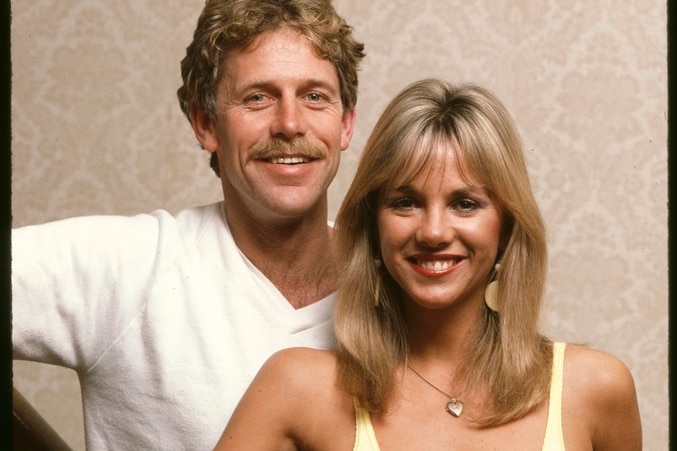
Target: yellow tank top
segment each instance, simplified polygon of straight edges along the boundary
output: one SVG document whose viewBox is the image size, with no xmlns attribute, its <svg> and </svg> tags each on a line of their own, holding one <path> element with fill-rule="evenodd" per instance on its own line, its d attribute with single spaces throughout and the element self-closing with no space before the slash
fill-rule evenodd
<svg viewBox="0 0 677 451">
<path fill-rule="evenodd" d="M 553 359 L 549 403 L 548 417 L 547 421 L 544 441 L 542 451 L 565 451 L 561 417 L 562 409 L 562 397 L 563 375 L 565 343 L 558 342 L 553 345 Z M 356 424 L 355 443 L 353 451 L 380 451 L 373 427 L 368 412 L 361 408 L 357 400 L 354 400 L 354 406 L 356 418 Z"/>
</svg>

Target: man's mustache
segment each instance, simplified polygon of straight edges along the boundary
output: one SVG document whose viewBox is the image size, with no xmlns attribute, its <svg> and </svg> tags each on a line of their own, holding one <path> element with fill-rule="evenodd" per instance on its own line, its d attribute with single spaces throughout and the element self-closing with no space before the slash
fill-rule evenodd
<svg viewBox="0 0 677 451">
<path fill-rule="evenodd" d="M 287 141 L 279 138 L 275 138 L 270 141 L 258 144 L 252 147 L 250 155 L 250 159 L 268 159 L 282 157 L 303 157 L 311 159 L 319 159 L 326 157 L 326 149 L 321 145 L 312 143 L 305 139 L 295 139 L 291 141 Z"/>
</svg>

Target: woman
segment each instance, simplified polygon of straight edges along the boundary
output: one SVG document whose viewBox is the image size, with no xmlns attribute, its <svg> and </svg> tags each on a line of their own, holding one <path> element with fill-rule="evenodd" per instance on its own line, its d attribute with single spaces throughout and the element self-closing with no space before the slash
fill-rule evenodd
<svg viewBox="0 0 677 451">
<path fill-rule="evenodd" d="M 345 267 L 335 310 L 336 352 L 290 348 L 271 357 L 258 374 L 228 424 L 216 449 L 407 450 L 427 449 L 472 450 L 581 450 L 641 450 L 641 428 L 633 379 L 625 365 L 613 356 L 590 348 L 553 342 L 539 333 L 537 327 L 544 290 L 547 256 L 543 221 L 531 189 L 517 131 L 507 111 L 491 93 L 472 85 L 455 87 L 438 80 L 424 80 L 408 86 L 388 105 L 367 143 L 355 177 L 336 219 L 338 247 Z"/>
</svg>

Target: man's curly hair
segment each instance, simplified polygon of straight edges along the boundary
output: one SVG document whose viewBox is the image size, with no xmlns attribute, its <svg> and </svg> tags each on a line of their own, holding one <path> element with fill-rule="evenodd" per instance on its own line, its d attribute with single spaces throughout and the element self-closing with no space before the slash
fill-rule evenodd
<svg viewBox="0 0 677 451">
<path fill-rule="evenodd" d="M 283 27 L 288 27 L 297 31 L 309 39 L 318 57 L 326 59 L 335 65 L 339 79 L 341 99 L 344 109 L 352 108 L 356 105 L 358 80 L 357 74 L 359 63 L 364 56 L 364 45 L 353 38 L 352 29 L 336 12 L 330 0 L 208 0 L 200 17 L 191 44 L 187 47 L 186 54 L 181 63 L 182 85 L 177 92 L 181 108 L 190 121 L 189 112 L 192 104 L 205 111 L 212 119 L 216 119 L 216 88 L 224 66 L 228 64 L 227 57 L 229 52 L 244 49 L 260 34 Z"/>
</svg>

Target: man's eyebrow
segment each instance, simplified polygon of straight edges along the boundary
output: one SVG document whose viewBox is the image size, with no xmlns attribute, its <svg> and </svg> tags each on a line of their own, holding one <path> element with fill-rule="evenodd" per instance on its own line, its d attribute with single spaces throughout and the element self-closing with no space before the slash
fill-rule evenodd
<svg viewBox="0 0 677 451">
<path fill-rule="evenodd" d="M 322 79 L 317 79 L 313 78 L 305 80 L 304 85 L 311 87 L 320 87 L 335 94 L 338 94 L 339 90 L 334 84 Z"/>
<path fill-rule="evenodd" d="M 281 91 L 280 83 L 272 79 L 257 79 L 238 85 L 236 84 L 227 88 L 231 96 L 239 97 L 251 91 L 261 90 L 276 93 Z M 340 93 L 339 88 L 332 83 L 323 79 L 313 78 L 309 78 L 301 81 L 298 86 L 299 91 L 318 89 L 326 92 L 329 96 L 334 97 L 339 101 Z M 281 85 L 287 85 L 285 83 Z"/>
<path fill-rule="evenodd" d="M 330 91 L 338 92 L 339 88 L 330 81 L 319 78 L 306 78 L 298 81 L 298 85 L 302 87 L 314 86 L 318 86 Z M 238 88 L 243 89 L 261 87 L 267 87 L 279 85 L 287 85 L 287 82 L 283 82 L 273 78 L 269 79 L 255 79 L 243 82 Z"/>
</svg>

